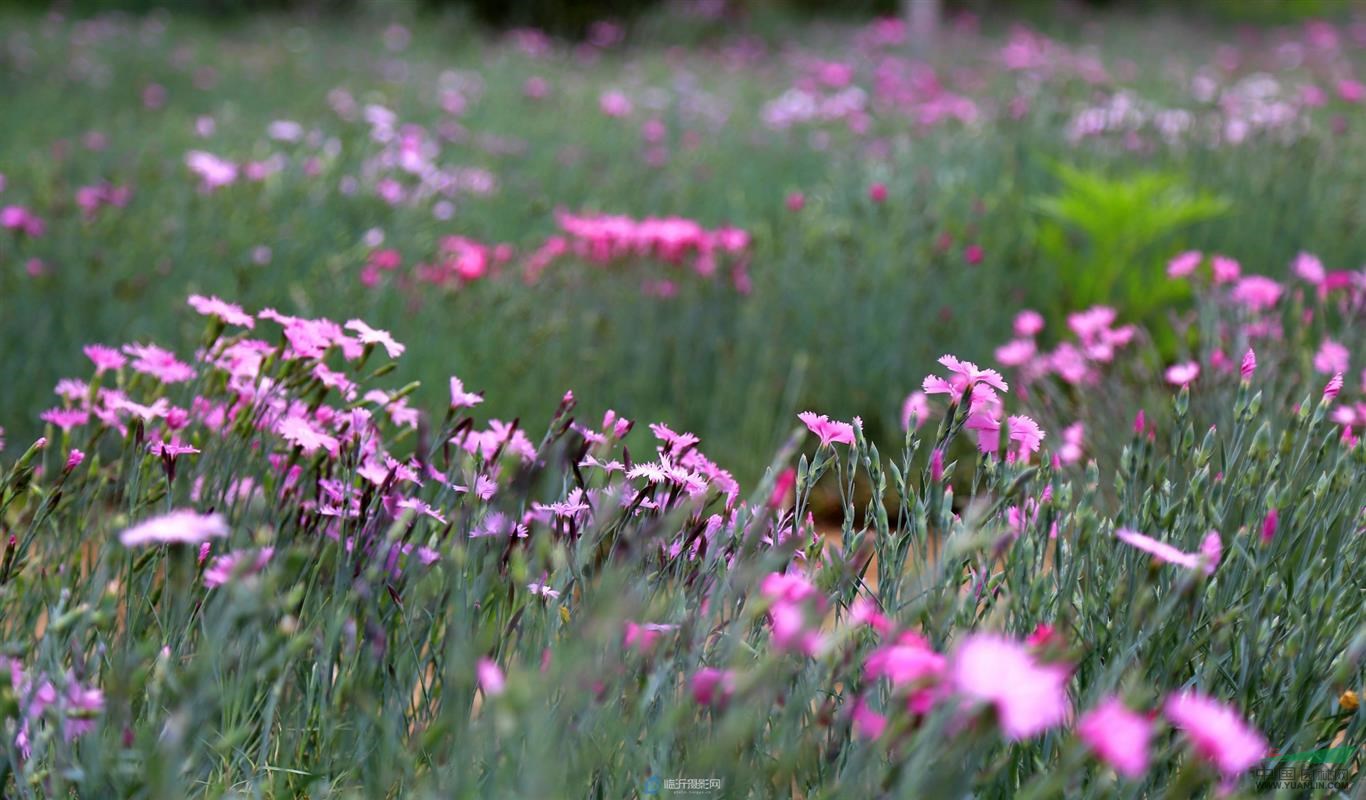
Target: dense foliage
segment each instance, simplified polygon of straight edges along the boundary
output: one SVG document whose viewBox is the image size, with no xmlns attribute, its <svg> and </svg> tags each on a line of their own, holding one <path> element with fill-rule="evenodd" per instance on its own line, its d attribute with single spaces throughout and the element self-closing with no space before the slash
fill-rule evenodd
<svg viewBox="0 0 1366 800">
<path fill-rule="evenodd" d="M 714 33 L 719 20 L 700 2 L 640 22 L 643 40 L 601 20 L 573 47 L 526 28 L 489 40 L 466 29 L 337 23 L 307 29 L 264 17 L 219 30 L 179 17 L 15 17 L 0 32 L 0 81 L 13 88 L 0 124 L 0 361 L 11 377 L 0 404 L 0 794 L 18 797 L 513 797 L 558 796 L 1045 797 L 1303 793 L 1344 798 L 1360 783 L 1366 673 L 1366 393 L 1360 125 L 1366 88 L 1356 77 L 1366 26 L 1319 22 L 1222 41 L 1218 29 L 1103 27 L 1077 42 L 1021 27 L 998 33 L 959 16 L 939 48 L 913 52 L 902 22 L 788 28 L 776 41 Z"/>
</svg>

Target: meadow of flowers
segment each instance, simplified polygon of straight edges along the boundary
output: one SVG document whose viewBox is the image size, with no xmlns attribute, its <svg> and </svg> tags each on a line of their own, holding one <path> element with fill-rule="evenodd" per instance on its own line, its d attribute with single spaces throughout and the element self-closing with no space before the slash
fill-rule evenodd
<svg viewBox="0 0 1366 800">
<path fill-rule="evenodd" d="M 958 15 L 935 46 L 916 45 L 899 19 L 840 24 L 737 18 L 727 4 L 690 2 L 565 43 L 533 30 L 489 33 L 452 19 L 258 17 L 217 24 L 173 16 L 0 16 L 0 298 L 0 427 L 0 789 L 5 797 L 1137 797 L 1354 795 L 1366 740 L 1366 444 L 1366 205 L 1366 17 L 1246 29 L 1067 12 L 1028 24 Z"/>
</svg>

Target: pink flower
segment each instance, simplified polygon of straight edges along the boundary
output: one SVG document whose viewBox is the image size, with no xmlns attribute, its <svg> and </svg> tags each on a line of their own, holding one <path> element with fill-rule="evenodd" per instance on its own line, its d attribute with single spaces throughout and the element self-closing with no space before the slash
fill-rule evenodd
<svg viewBox="0 0 1366 800">
<path fill-rule="evenodd" d="M 77 467 L 83 462 L 85 455 L 81 450 L 73 448 L 69 453 L 64 469 L 69 472 Z"/>
<path fill-rule="evenodd" d="M 880 648 L 869 655 L 864 665 L 866 675 L 869 679 L 888 678 L 894 688 L 909 687 L 913 690 L 908 699 L 908 709 L 915 714 L 928 713 L 940 695 L 938 685 L 946 670 L 946 658 L 932 649 L 925 641 L 913 633 L 902 634 L 897 643 Z"/>
<path fill-rule="evenodd" d="M 123 351 L 134 358 L 131 366 L 135 371 L 155 377 L 165 383 L 177 383 L 189 381 L 195 377 L 195 371 L 191 366 L 177 360 L 173 353 L 155 345 L 146 345 L 131 344 L 123 346 Z"/>
<path fill-rule="evenodd" d="M 344 324 L 345 329 L 356 332 L 359 339 L 363 344 L 379 344 L 383 346 L 390 358 L 397 358 L 402 355 L 405 349 L 404 345 L 396 342 L 388 332 L 372 328 L 362 320 L 353 319 Z"/>
<path fill-rule="evenodd" d="M 984 257 L 984 250 L 979 244 L 969 244 L 964 251 L 964 257 L 966 262 L 970 265 L 977 265 L 981 263 Z"/>
<path fill-rule="evenodd" d="M 1340 343 L 1330 339 L 1324 339 L 1314 357 L 1313 364 L 1316 371 L 1327 374 L 1346 372 L 1349 366 L 1350 358 L 1350 350 Z"/>
<path fill-rule="evenodd" d="M 1118 697 L 1109 697 L 1082 716 L 1077 727 L 1079 738 L 1120 774 L 1130 779 L 1137 779 L 1146 771 L 1149 760 L 1149 748 L 1153 730 L 1152 724 L 1147 717 L 1129 710 Z"/>
<path fill-rule="evenodd" d="M 1058 451 L 1059 460 L 1064 464 L 1073 464 L 1079 462 L 1083 455 L 1083 444 L 1085 431 L 1083 422 L 1077 422 L 1062 430 L 1063 445 Z"/>
<path fill-rule="evenodd" d="M 1033 337 L 1042 331 L 1045 325 L 1044 318 L 1038 312 L 1026 309 L 1020 312 L 1014 319 L 1013 326 L 1015 335 L 1021 337 Z"/>
<path fill-rule="evenodd" d="M 1024 645 L 992 633 L 977 633 L 969 636 L 956 650 L 950 668 L 951 682 L 955 690 L 966 698 L 987 703 L 995 708 L 1003 732 L 1008 740 L 1024 739 L 1063 723 L 1071 712 L 1066 687 L 1070 671 L 1062 665 L 1038 663 Z"/>
<path fill-rule="evenodd" d="M 121 368 L 127 363 L 127 359 L 117 350 L 100 344 L 91 344 L 84 347 L 83 352 L 95 365 L 97 375 L 109 370 L 117 370 Z"/>
<path fill-rule="evenodd" d="M 458 377 L 452 376 L 449 381 L 450 395 L 450 408 L 472 407 L 483 402 L 483 396 L 478 393 L 468 393 L 464 391 L 463 383 Z"/>
<path fill-rule="evenodd" d="M 1009 417 L 1008 422 L 1009 438 L 1019 446 L 1015 452 L 1020 460 L 1027 462 L 1030 454 L 1038 452 L 1045 433 L 1037 423 L 1028 416 L 1018 415 Z"/>
<path fill-rule="evenodd" d="M 1301 252 L 1295 258 L 1292 267 L 1297 276 L 1315 286 L 1320 286 L 1326 281 L 1326 271 L 1320 259 L 1315 255 L 1305 252 Z"/>
<path fill-rule="evenodd" d="M 1200 373 L 1199 363 L 1191 361 L 1174 365 L 1166 370 L 1165 375 L 1167 382 L 1183 387 L 1187 386 L 1196 380 Z"/>
<path fill-rule="evenodd" d="M 1239 713 L 1224 704 L 1196 692 L 1190 690 L 1168 696 L 1164 706 L 1164 715 L 1191 741 L 1198 756 L 1214 765 L 1230 780 L 1254 766 L 1267 755 L 1268 745 L 1260 733 L 1246 723 Z"/>
<path fill-rule="evenodd" d="M 918 430 L 930 416 L 930 411 L 927 395 L 919 390 L 908 395 L 903 403 L 901 414 L 902 429 L 910 430 L 913 426 Z"/>
<path fill-rule="evenodd" d="M 1331 401 L 1337 397 L 1344 385 L 1344 377 L 1342 372 L 1336 372 L 1325 386 L 1322 397 L 1323 401 Z"/>
<path fill-rule="evenodd" d="M 1278 509 L 1274 508 L 1269 509 L 1263 521 L 1261 532 L 1261 539 L 1264 544 L 1272 541 L 1278 528 L 1278 520 L 1279 518 Z"/>
<path fill-rule="evenodd" d="M 1253 349 L 1249 348 L 1242 358 L 1240 369 L 1241 378 L 1245 382 L 1250 382 L 1254 375 L 1257 367 L 1256 355 Z"/>
<path fill-rule="evenodd" d="M 224 585 L 240 573 L 243 576 L 259 574 L 269 563 L 274 553 L 274 547 L 265 547 L 255 551 L 249 550 L 228 554 L 214 558 L 205 571 L 203 578 L 204 585 L 209 589 Z"/>
<path fill-rule="evenodd" d="M 724 705 L 735 692 L 735 676 L 732 671 L 713 668 L 701 668 L 691 679 L 691 690 L 694 701 L 700 705 Z"/>
<path fill-rule="evenodd" d="M 599 102 L 599 108 L 606 116 L 619 118 L 627 116 L 633 111 L 633 106 L 629 98 L 624 94 L 618 91 L 608 91 L 600 95 Z"/>
<path fill-rule="evenodd" d="M 851 715 L 855 734 L 862 738 L 873 739 L 880 737 L 885 730 L 887 725 L 886 717 L 868 707 L 864 698 L 859 696 L 854 702 Z"/>
<path fill-rule="evenodd" d="M 289 443 L 301 448 L 304 453 L 310 455 L 321 448 L 335 456 L 339 451 L 339 440 L 316 429 L 308 419 L 297 415 L 290 415 L 281 419 L 276 425 L 276 432 Z"/>
<path fill-rule="evenodd" d="M 1167 275 L 1171 278 L 1181 278 L 1186 277 L 1193 273 L 1205 259 L 1200 251 L 1186 251 L 1172 258 L 1167 264 Z"/>
<path fill-rule="evenodd" d="M 89 420 L 90 415 L 88 411 L 76 409 L 52 408 L 40 413 L 39 418 L 43 421 L 56 426 L 65 432 L 82 425 L 86 424 Z"/>
<path fill-rule="evenodd" d="M 877 204 L 881 204 L 885 202 L 888 196 L 888 190 L 885 184 L 879 182 L 872 185 L 869 190 L 869 196 L 872 201 Z"/>
<path fill-rule="evenodd" d="M 249 329 L 254 328 L 255 320 L 253 316 L 244 312 L 240 306 L 226 302 L 214 296 L 206 297 L 198 295 L 191 295 L 188 299 L 189 305 L 202 315 L 215 317 L 228 324 L 244 327 Z"/>
<path fill-rule="evenodd" d="M 1207 574 L 1213 574 L 1217 567 L 1221 557 L 1222 544 L 1218 533 L 1214 531 L 1207 533 L 1202 543 L 1201 552 L 1197 554 L 1186 553 L 1170 545 L 1129 529 L 1118 529 L 1115 535 L 1121 541 L 1151 555 L 1159 561 L 1184 567 L 1191 570 L 1200 569 Z"/>
<path fill-rule="evenodd" d="M 228 535 L 228 528 L 224 517 L 219 513 L 204 515 L 191 510 L 176 510 L 165 515 L 147 520 L 122 532 L 119 537 L 122 544 L 127 547 L 135 547 L 153 544 L 200 544 L 212 538 L 218 538 Z"/>
<path fill-rule="evenodd" d="M 1231 294 L 1232 298 L 1250 310 L 1256 311 L 1269 309 L 1275 306 L 1282 291 L 1280 284 L 1269 278 L 1254 275 L 1242 278 L 1233 289 Z"/>
<path fill-rule="evenodd" d="M 1004 392 L 1008 391 L 1008 385 L 1002 376 L 995 370 L 978 368 L 974 363 L 961 360 L 951 355 L 944 355 L 937 361 L 949 369 L 951 376 L 947 379 L 932 375 L 926 377 L 921 385 L 926 394 L 948 394 L 956 401 L 961 399 L 964 393 L 975 385 L 981 383 Z"/>
<path fill-rule="evenodd" d="M 657 640 L 666 632 L 676 629 L 677 625 L 667 624 L 647 623 L 642 625 L 628 620 L 625 624 L 624 639 L 624 646 L 628 648 L 634 648 L 643 653 L 649 651 Z"/>
<path fill-rule="evenodd" d="M 1239 278 L 1241 274 L 1241 267 L 1237 260 L 1221 255 L 1214 255 L 1211 260 L 1215 285 L 1229 283 Z"/>
<path fill-rule="evenodd" d="M 829 446 L 833 443 L 840 443 L 848 445 L 853 445 L 855 441 L 853 425 L 847 423 L 832 421 L 825 415 L 817 415 L 813 412 L 807 411 L 799 414 L 798 418 L 807 426 L 809 430 L 820 438 L 821 446 Z"/>
<path fill-rule="evenodd" d="M 802 210 L 805 204 L 805 199 L 803 194 L 799 192 L 792 192 L 787 197 L 785 202 L 788 210 L 792 212 L 796 212 Z"/>
<path fill-rule="evenodd" d="M 505 675 L 495 662 L 486 657 L 481 657 L 478 661 L 476 667 L 477 680 L 481 689 L 486 696 L 492 697 L 500 695 L 505 691 Z"/>
<path fill-rule="evenodd" d="M 995 350 L 995 357 L 998 362 L 1007 366 L 1015 367 L 1023 365 L 1033 359 L 1037 351 L 1036 344 L 1032 338 L 1019 338 L 1011 341 Z"/>
</svg>

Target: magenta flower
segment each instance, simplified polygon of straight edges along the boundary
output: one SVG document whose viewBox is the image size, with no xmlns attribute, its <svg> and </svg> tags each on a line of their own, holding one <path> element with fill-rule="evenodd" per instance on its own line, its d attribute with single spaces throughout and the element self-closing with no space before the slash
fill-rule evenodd
<svg viewBox="0 0 1366 800">
<path fill-rule="evenodd" d="M 854 430 L 852 424 L 836 421 L 832 421 L 825 415 L 818 415 L 813 412 L 808 411 L 798 414 L 798 418 L 807 426 L 810 431 L 819 437 L 822 446 L 829 446 L 836 442 L 852 446 L 855 441 Z"/>
<path fill-rule="evenodd" d="M 1187 251 L 1179 254 L 1169 261 L 1167 267 L 1167 275 L 1171 278 L 1181 278 L 1186 277 L 1193 273 L 1205 259 L 1200 251 Z"/>
<path fill-rule="evenodd" d="M 1336 372 L 1324 387 L 1322 398 L 1323 401 L 1330 401 L 1336 398 L 1344 386 L 1344 377 L 1342 372 Z"/>
<path fill-rule="evenodd" d="M 1078 734 L 1082 741 L 1120 774 L 1129 779 L 1137 779 L 1146 771 L 1149 760 L 1149 748 L 1153 730 L 1152 723 L 1146 716 L 1130 711 L 1118 697 L 1109 697 L 1082 716 L 1077 727 Z"/>
<path fill-rule="evenodd" d="M 691 690 L 694 701 L 700 705 L 723 705 L 728 701 L 735 691 L 735 676 L 732 671 L 713 668 L 701 668 L 691 679 Z"/>
<path fill-rule="evenodd" d="M 1255 311 L 1270 309 L 1278 302 L 1282 291 L 1280 284 L 1273 280 L 1262 276 L 1250 276 L 1240 279 L 1231 293 L 1231 297 L 1237 302 L 1250 310 Z"/>
<path fill-rule="evenodd" d="M 134 547 L 159 544 L 199 544 L 212 539 L 226 536 L 229 531 L 224 517 L 217 513 L 205 515 L 191 510 L 176 510 L 165 515 L 147 520 L 122 532 L 119 537 L 122 544 L 127 547 Z"/>
<path fill-rule="evenodd" d="M 1249 348 L 1242 358 L 1240 369 L 1241 379 L 1246 382 L 1250 382 L 1254 375 L 1257 367 L 1257 362 L 1255 353 L 1253 349 Z"/>
<path fill-rule="evenodd" d="M 497 664 L 487 657 L 481 657 L 478 661 L 476 667 L 477 680 L 481 689 L 486 696 L 493 697 L 500 695 L 505 691 L 506 683 L 504 674 Z"/>
<path fill-rule="evenodd" d="M 247 313 L 239 306 L 222 300 L 215 296 L 206 297 L 198 295 L 190 295 L 187 303 L 195 310 L 202 315 L 215 317 L 225 323 L 250 329 L 254 328 L 255 320 L 253 316 Z"/>
<path fill-rule="evenodd" d="M 1208 532 L 1202 542 L 1200 553 L 1193 554 L 1182 551 L 1170 545 L 1129 529 L 1118 529 L 1115 534 L 1117 538 L 1127 544 L 1151 555 L 1159 561 L 1184 567 L 1191 570 L 1200 569 L 1208 575 L 1214 573 L 1221 558 L 1222 552 L 1221 536 L 1215 531 Z"/>
<path fill-rule="evenodd" d="M 1238 261 L 1229 257 L 1221 255 L 1214 255 L 1211 260 L 1213 275 L 1215 284 L 1229 283 L 1239 278 L 1241 274 L 1241 268 Z"/>
<path fill-rule="evenodd" d="M 1188 386 L 1196 380 L 1200 373 L 1200 365 L 1196 362 L 1192 361 L 1177 364 L 1168 368 L 1165 373 L 1165 378 L 1168 383 L 1183 387 Z"/>
<path fill-rule="evenodd" d="M 95 365 L 97 375 L 109 370 L 117 370 L 121 368 L 127 363 L 127 359 L 117 350 L 100 344 L 92 344 L 84 347 L 83 352 Z"/>
<path fill-rule="evenodd" d="M 64 432 L 85 424 L 89 421 L 89 412 L 79 409 L 52 408 L 40 413 L 39 418 L 43 421 L 56 426 Z"/>
<path fill-rule="evenodd" d="M 1062 665 L 1039 663 L 1024 645 L 992 633 L 975 633 L 961 643 L 954 654 L 950 668 L 951 683 L 957 693 L 968 699 L 987 703 L 995 709 L 1004 735 L 1011 741 L 1030 737 L 1063 723 L 1071 712 L 1066 687 L 1070 671 Z"/>
<path fill-rule="evenodd" d="M 208 588 L 214 588 L 225 584 L 239 574 L 245 576 L 258 574 L 269 564 L 274 552 L 274 547 L 265 547 L 255 551 L 241 551 L 216 557 L 210 563 L 203 576 L 204 585 Z"/>
<path fill-rule="evenodd" d="M 1279 514 L 1277 509 L 1273 507 L 1269 509 L 1263 521 L 1261 532 L 1261 539 L 1264 544 L 1271 542 L 1275 536 L 1278 526 Z"/>
<path fill-rule="evenodd" d="M 851 717 L 855 734 L 862 738 L 873 739 L 880 737 L 885 730 L 888 722 L 885 716 L 869 708 L 864 698 L 859 696 L 854 702 L 851 713 Z"/>
<path fill-rule="evenodd" d="M 1229 781 L 1254 766 L 1266 756 L 1268 749 L 1267 742 L 1258 731 L 1248 725 L 1237 711 L 1213 699 L 1189 690 L 1168 697 L 1164 705 L 1164 714 L 1191 742 L 1197 755 L 1217 767 Z"/>
<path fill-rule="evenodd" d="M 83 451 L 74 448 L 69 452 L 64 469 L 68 472 L 76 468 L 84 461 L 85 455 Z"/>
</svg>

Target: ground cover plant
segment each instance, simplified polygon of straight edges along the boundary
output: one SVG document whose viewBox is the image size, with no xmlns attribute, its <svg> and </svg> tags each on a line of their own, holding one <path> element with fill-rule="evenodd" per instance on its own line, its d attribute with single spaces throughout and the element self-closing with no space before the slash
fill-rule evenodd
<svg viewBox="0 0 1366 800">
<path fill-rule="evenodd" d="M 449 19 L 253 17 L 225 25 L 171 15 L 7 16 L 0 31 L 0 78 L 10 87 L 0 143 L 0 342 L 10 383 L 0 404 L 0 786 L 5 796 L 668 797 L 1351 796 L 1360 783 L 1366 648 L 1366 395 L 1359 74 L 1366 24 L 1349 18 L 1245 29 L 1065 13 L 1032 26 L 958 16 L 938 48 L 916 47 L 901 21 L 751 24 L 720 3 L 683 3 L 566 43 L 532 30 L 492 33 Z"/>
</svg>

